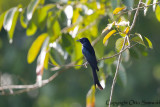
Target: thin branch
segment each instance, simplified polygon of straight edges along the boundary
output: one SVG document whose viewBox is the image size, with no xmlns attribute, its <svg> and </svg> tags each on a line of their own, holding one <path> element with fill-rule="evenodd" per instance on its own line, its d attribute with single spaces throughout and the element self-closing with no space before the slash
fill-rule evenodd
<svg viewBox="0 0 160 107">
<path fill-rule="evenodd" d="M 12 93 L 7 93 L 9 94 L 4 93 L 4 92 L 0 94 L 1 95 L 12 95 L 19 94 L 21 93 L 30 91 L 35 89 L 40 88 L 38 84 L 36 82 L 35 84 L 27 85 L 14 85 L 2 86 L 0 87 L 0 91 L 3 91 L 9 89 L 22 89 L 20 90 L 15 91 Z M 57 67 L 56 71 L 57 70 L 60 70 L 62 68 L 65 70 L 62 70 L 58 72 L 57 72 L 50 77 L 50 78 L 43 80 L 42 81 L 42 85 L 41 87 L 52 81 L 54 79 L 61 73 L 66 71 L 68 69 L 72 67 L 79 66 L 85 66 L 86 61 L 83 65 L 75 65 L 78 61 L 74 62 L 73 62 L 66 65 Z M 98 60 L 98 62 L 102 60 L 104 60 L 112 58 L 117 56 L 123 52 L 127 49 L 134 47 L 137 43 L 135 43 L 135 44 L 129 47 L 129 46 L 125 48 L 125 49 L 120 52 L 109 57 L 102 58 Z M 51 70 L 55 70 L 55 67 L 51 69 Z"/>
<path fill-rule="evenodd" d="M 125 37 L 123 45 L 121 51 L 120 50 L 121 53 L 119 54 L 118 61 L 117 65 L 116 70 L 113 81 L 111 88 L 110 98 L 109 103 L 109 107 L 111 106 L 112 97 L 114 88 L 116 81 L 117 75 L 118 73 L 121 60 L 121 59 L 122 52 L 121 52 L 124 48 L 125 46 L 125 42 L 126 44 L 128 33 Z M 134 16 L 134 18 L 131 26 L 129 32 L 130 34 L 130 32 L 133 28 L 135 26 L 137 15 L 138 17 L 139 8 L 142 0 L 139 0 L 139 1 L 136 12 Z"/>
<path fill-rule="evenodd" d="M 119 69 L 119 64 L 120 66 L 122 52 L 120 52 L 118 59 L 118 61 L 115 74 L 114 77 L 111 89 L 111 91 L 109 103 L 109 107 L 110 107 L 112 99 L 113 92 L 116 81 L 117 76 Z M 124 40 L 124 41 L 121 51 L 124 49 L 127 38 L 127 35 Z"/>
<path fill-rule="evenodd" d="M 138 5 L 137 8 L 136 12 L 134 16 L 134 18 L 131 26 L 130 29 L 129 34 L 130 32 L 133 28 L 135 25 L 137 17 L 139 12 L 139 8 L 142 0 L 140 0 Z"/>
</svg>

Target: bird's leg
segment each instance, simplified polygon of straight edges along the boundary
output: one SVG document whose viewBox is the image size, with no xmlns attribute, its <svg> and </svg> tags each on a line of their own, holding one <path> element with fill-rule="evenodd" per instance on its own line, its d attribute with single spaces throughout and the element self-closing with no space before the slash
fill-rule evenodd
<svg viewBox="0 0 160 107">
<path fill-rule="evenodd" d="M 83 64 L 86 69 L 87 67 L 88 62 L 86 62 Z"/>
</svg>

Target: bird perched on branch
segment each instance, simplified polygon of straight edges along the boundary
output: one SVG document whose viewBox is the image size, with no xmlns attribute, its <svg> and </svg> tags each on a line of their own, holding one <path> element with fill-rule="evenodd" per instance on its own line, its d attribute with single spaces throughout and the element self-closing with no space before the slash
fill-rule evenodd
<svg viewBox="0 0 160 107">
<path fill-rule="evenodd" d="M 99 69 L 97 65 L 97 60 L 96 59 L 95 52 L 91 44 L 87 38 L 82 38 L 78 40 L 77 41 L 81 42 L 82 46 L 82 52 L 85 57 L 87 61 L 90 65 L 92 69 L 93 77 L 95 86 L 96 88 L 96 84 L 101 91 L 103 88 L 99 82 L 98 77 L 96 71 L 99 71 Z"/>
</svg>

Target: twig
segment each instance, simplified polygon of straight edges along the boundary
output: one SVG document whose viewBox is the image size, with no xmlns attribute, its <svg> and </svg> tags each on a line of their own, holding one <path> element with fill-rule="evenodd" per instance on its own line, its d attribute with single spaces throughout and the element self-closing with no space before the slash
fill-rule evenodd
<svg viewBox="0 0 160 107">
<path fill-rule="evenodd" d="M 119 66 L 121 61 L 121 56 L 122 52 L 121 51 L 124 49 L 126 41 L 127 41 L 127 37 L 128 35 L 135 25 L 136 19 L 138 15 L 140 5 L 142 0 L 139 0 L 139 1 L 136 12 L 134 16 L 134 18 L 132 24 L 128 33 L 125 37 L 123 45 L 121 50 L 118 58 L 118 62 L 117 65 L 116 70 L 113 81 L 111 88 L 110 98 L 109 103 L 109 107 L 111 106 L 112 97 L 114 88 L 116 81 L 117 75 L 119 70 Z"/>
<path fill-rule="evenodd" d="M 0 87 L 0 91 L 3 91 L 9 89 L 20 89 L 22 90 L 13 91 L 13 93 L 7 93 L 9 94 L 3 93 L 5 92 L 0 93 L 0 95 L 12 95 L 19 94 L 21 93 L 30 91 L 35 89 L 40 88 L 38 84 L 34 83 L 36 84 L 26 85 L 16 85 L 2 86 Z M 57 67 L 56 71 L 57 70 L 60 70 L 62 68 L 66 70 L 62 70 L 58 72 L 57 72 L 50 77 L 50 78 L 43 80 L 42 81 L 42 85 L 41 87 L 45 85 L 50 82 L 57 77 L 60 73 L 64 72 L 68 69 L 72 67 L 79 66 L 84 66 L 84 65 L 86 62 L 82 65 L 75 65 L 78 61 L 77 62 L 73 62 L 66 65 Z M 135 43 L 135 44 L 129 47 L 129 46 L 125 48 L 125 49 L 120 52 L 109 57 L 102 58 L 98 60 L 98 62 L 102 60 L 109 59 L 114 57 L 125 51 L 125 50 L 133 47 L 138 43 Z M 52 70 L 56 69 L 54 68 L 52 69 L 50 70 Z"/>
<path fill-rule="evenodd" d="M 113 92 L 116 81 L 117 75 L 119 70 L 119 66 L 121 61 L 121 56 L 122 52 L 120 52 L 118 59 L 118 61 L 115 74 L 114 77 L 111 89 L 111 91 L 109 103 L 109 107 L 110 107 L 112 99 Z M 127 38 L 127 35 L 124 40 L 124 41 L 121 51 L 124 49 Z"/>
</svg>

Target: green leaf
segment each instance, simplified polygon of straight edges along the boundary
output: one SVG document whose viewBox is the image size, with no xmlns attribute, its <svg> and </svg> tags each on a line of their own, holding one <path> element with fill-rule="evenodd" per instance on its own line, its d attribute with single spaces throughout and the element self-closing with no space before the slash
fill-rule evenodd
<svg viewBox="0 0 160 107">
<path fill-rule="evenodd" d="M 49 58 L 53 65 L 57 66 L 58 65 L 51 55 L 52 54 L 49 54 Z"/>
<path fill-rule="evenodd" d="M 37 38 L 32 44 L 29 50 L 27 58 L 28 63 L 32 63 L 35 59 L 38 54 L 43 42 L 44 42 L 45 38 L 49 35 L 46 33 L 44 33 L 39 36 Z"/>
<path fill-rule="evenodd" d="M 28 29 L 27 27 L 26 34 L 29 36 L 34 35 L 35 34 L 37 30 L 37 26 L 35 25 L 33 21 L 31 21 L 31 24 L 30 22 Z"/>
<path fill-rule="evenodd" d="M 146 0 L 145 6 L 149 5 L 151 1 L 152 0 Z M 144 15 L 145 17 L 147 12 L 148 8 L 148 7 L 145 7 L 144 11 Z"/>
<path fill-rule="evenodd" d="M 119 53 L 120 52 L 123 46 L 124 40 L 124 38 L 119 38 L 116 42 L 116 49 Z"/>
<path fill-rule="evenodd" d="M 41 52 L 38 58 L 37 64 L 38 63 L 45 67 L 45 69 L 48 69 L 49 53 L 48 52 L 49 47 L 48 49 L 49 40 L 49 36 L 48 36 L 43 43 L 41 50 Z"/>
<path fill-rule="evenodd" d="M 65 53 L 60 44 L 59 44 L 55 42 L 53 44 L 52 42 L 52 46 L 51 46 L 51 42 L 49 46 L 51 47 L 50 53 L 51 54 L 50 59 L 54 66 L 55 65 L 64 65 L 65 64 L 65 60 L 67 59 L 64 59 L 65 55 Z M 54 63 L 53 61 L 54 59 Z M 52 57 L 52 58 L 51 59 L 51 57 Z M 53 59 L 53 60 L 52 61 L 52 59 Z"/>
<path fill-rule="evenodd" d="M 151 48 L 153 48 L 152 43 L 146 36 L 145 38 L 148 44 L 149 48 L 153 49 Z"/>
<path fill-rule="evenodd" d="M 49 53 L 47 52 L 45 57 L 44 64 L 44 68 L 47 69 L 48 69 L 49 56 Z"/>
<path fill-rule="evenodd" d="M 41 0 L 32 0 L 28 6 L 27 9 L 27 19 L 30 20 L 31 20 L 32 17 L 34 12 L 38 5 L 40 1 Z"/>
<path fill-rule="evenodd" d="M 49 34 L 51 38 L 51 42 L 54 42 L 61 34 L 61 29 L 58 21 L 53 19 L 50 20 L 52 20 L 49 26 L 50 26 L 48 29 L 48 34 Z"/>
<path fill-rule="evenodd" d="M 158 5 L 157 5 L 155 13 L 156 15 L 157 20 L 160 22 L 160 6 Z"/>
<path fill-rule="evenodd" d="M 0 19 L 0 31 L 1 31 L 3 24 L 4 19 L 6 12 L 5 12 L 1 14 Z"/>
<path fill-rule="evenodd" d="M 91 88 L 88 92 L 86 98 L 86 107 L 95 107 L 95 86 L 93 84 Z"/>
<path fill-rule="evenodd" d="M 145 46 L 144 41 L 143 43 L 143 39 L 141 35 L 137 33 L 134 33 L 138 36 L 132 38 L 131 41 L 137 42 L 138 43 L 144 46 Z"/>
<path fill-rule="evenodd" d="M 49 4 L 47 5 L 46 5 L 39 10 L 38 22 L 41 23 L 44 21 L 47 16 L 47 12 L 54 7 L 56 6 L 53 4 Z"/>
<path fill-rule="evenodd" d="M 4 29 L 8 32 L 9 36 L 9 40 L 10 38 L 9 42 L 12 43 L 13 36 L 14 32 L 18 17 L 19 14 L 18 7 L 13 7 L 15 8 L 10 8 L 12 9 L 8 10 L 5 16 L 4 22 L 3 25 Z"/>
<path fill-rule="evenodd" d="M 23 9 L 25 10 L 21 12 L 20 17 L 20 22 L 23 28 L 27 28 L 27 27 L 29 20 L 27 18 L 27 9 Z"/>
<path fill-rule="evenodd" d="M 72 54 L 73 50 L 73 47 L 70 46 L 74 46 L 74 40 L 70 34 L 62 34 L 62 47 L 70 54 Z"/>
<path fill-rule="evenodd" d="M 61 32 L 61 29 L 58 21 L 55 21 L 53 25 L 53 30 L 54 38 L 56 39 L 60 36 Z"/>
</svg>

